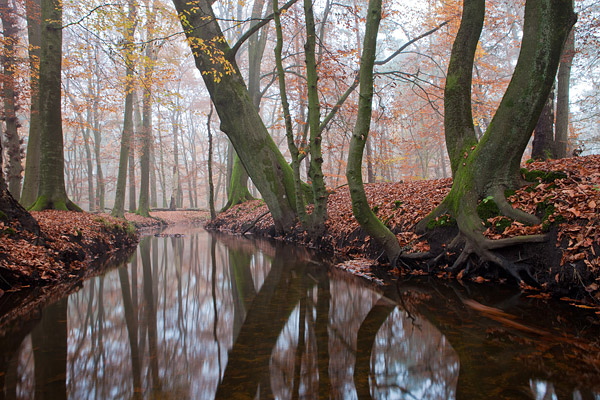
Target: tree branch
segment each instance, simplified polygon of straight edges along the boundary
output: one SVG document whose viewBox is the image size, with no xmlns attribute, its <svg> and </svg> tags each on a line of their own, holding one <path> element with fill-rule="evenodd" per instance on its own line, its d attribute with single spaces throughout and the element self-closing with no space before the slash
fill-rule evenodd
<svg viewBox="0 0 600 400">
<path fill-rule="evenodd" d="M 268 23 L 275 17 L 273 13 L 263 19 L 243 34 L 234 45 L 227 54 L 227 58 L 230 59 L 234 58 L 242 45 L 247 40 L 255 33 Z M 290 0 L 280 8 L 280 12 L 286 10 L 298 1 L 296 0 Z"/>
<path fill-rule="evenodd" d="M 409 46 L 423 38 L 424 38 L 434 33 L 450 22 L 450 20 L 446 20 L 436 27 L 420 35 L 409 41 L 403 45 L 394 53 L 384 60 L 375 62 L 375 65 L 383 65 L 387 63 L 401 53 Z"/>
</svg>

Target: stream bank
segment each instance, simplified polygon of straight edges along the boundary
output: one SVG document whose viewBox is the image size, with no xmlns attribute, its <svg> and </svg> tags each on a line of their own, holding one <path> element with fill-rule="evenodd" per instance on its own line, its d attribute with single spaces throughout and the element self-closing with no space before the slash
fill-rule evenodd
<svg viewBox="0 0 600 400">
<path fill-rule="evenodd" d="M 528 265 L 532 276 L 539 286 L 522 285 L 522 289 L 530 291 L 533 296 L 564 298 L 579 307 L 599 307 L 600 300 L 600 156 L 587 156 L 541 162 L 528 162 L 522 172 L 528 183 L 516 191 L 507 193 L 509 202 L 515 207 L 539 216 L 543 223 L 530 227 L 503 217 L 494 211 L 494 205 L 483 201 L 479 211 L 488 228 L 485 233 L 488 238 L 495 239 L 545 233 L 549 237 L 544 243 L 521 245 L 502 250 L 501 254 L 511 260 Z M 365 234 L 352 215 L 350 195 L 347 187 L 341 187 L 330 193 L 328 201 L 328 217 L 325 234 L 313 239 L 297 224 L 288 235 L 278 235 L 264 202 L 260 200 L 250 201 L 234 207 L 207 224 L 207 228 L 235 234 L 250 234 L 264 236 L 313 248 L 331 254 L 342 268 L 375 281 L 382 276 L 427 275 L 479 282 L 516 282 L 497 268 L 489 268 L 475 276 L 451 275 L 446 269 L 452 262 L 452 254 L 433 266 L 422 263 L 411 269 L 392 269 L 383 260 L 381 248 Z M 451 221 L 440 218 L 432 229 L 422 236 L 414 232 L 415 224 L 439 204 L 451 188 L 451 179 L 365 184 L 368 200 L 374 212 L 395 234 L 406 253 L 420 253 L 441 249 L 456 232 L 456 228 Z"/>
<path fill-rule="evenodd" d="M 49 210 L 30 213 L 39 224 L 40 232 L 39 237 L 23 229 L 19 229 L 18 225 L 0 220 L 0 296 L 6 291 L 14 292 L 32 287 L 39 287 L 63 284 L 82 279 L 96 269 L 98 264 L 107 264 L 109 259 L 114 255 L 118 258 L 120 254 L 129 252 L 137 245 L 139 236 L 158 228 L 181 223 L 201 224 L 208 219 L 208 213 L 204 211 L 159 211 L 151 213 L 151 218 L 144 218 L 131 213 L 125 213 L 126 220 L 116 219 L 105 213 L 96 214 L 83 212 Z"/>
</svg>

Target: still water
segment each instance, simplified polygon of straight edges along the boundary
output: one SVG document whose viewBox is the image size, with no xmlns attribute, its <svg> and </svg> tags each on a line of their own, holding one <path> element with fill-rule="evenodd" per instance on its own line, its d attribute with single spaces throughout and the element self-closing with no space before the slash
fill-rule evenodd
<svg viewBox="0 0 600 400">
<path fill-rule="evenodd" d="M 0 330 L 0 398 L 83 399 L 159 398 L 164 399 L 305 399 L 324 398 L 347 399 L 503 399 L 600 399 L 599 330 L 592 317 L 563 304 L 551 304 L 502 289 L 413 279 L 377 287 L 340 271 L 331 269 L 303 249 L 235 237 L 214 236 L 198 228 L 179 228 L 176 236 L 142 238 L 138 248 L 127 263 L 86 281 L 79 290 Z"/>
</svg>

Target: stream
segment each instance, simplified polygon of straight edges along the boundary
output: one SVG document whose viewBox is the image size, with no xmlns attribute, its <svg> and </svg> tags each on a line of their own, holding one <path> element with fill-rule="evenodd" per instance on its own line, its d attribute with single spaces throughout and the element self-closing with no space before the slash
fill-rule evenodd
<svg viewBox="0 0 600 400">
<path fill-rule="evenodd" d="M 142 237 L 139 245 L 128 261 L 84 282 L 80 289 L 0 329 L 0 399 L 155 399 L 371 399 L 600 399 L 600 328 L 596 314 L 566 304 L 528 296 L 513 288 L 415 277 L 378 286 L 329 266 L 322 258 L 302 248 L 271 242 L 209 233 L 198 227 L 175 226 L 159 235 Z"/>
</svg>

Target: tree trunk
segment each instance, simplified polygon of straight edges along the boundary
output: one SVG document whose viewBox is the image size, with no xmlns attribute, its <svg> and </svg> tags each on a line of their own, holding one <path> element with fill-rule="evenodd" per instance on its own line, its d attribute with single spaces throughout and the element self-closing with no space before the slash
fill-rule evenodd
<svg viewBox="0 0 600 400">
<path fill-rule="evenodd" d="M 429 220 L 447 213 L 456 219 L 460 233 L 447 250 L 454 251 L 463 248 L 451 269 L 456 272 L 468 265 L 471 254 L 477 255 L 482 262 L 499 266 L 518 280 L 523 280 L 522 274 L 530 275 L 526 269 L 494 254 L 492 250 L 517 244 L 543 241 L 545 237 L 537 235 L 493 241 L 486 239 L 482 234 L 485 227 L 478 215 L 476 209 L 479 200 L 491 195 L 503 215 L 521 222 L 534 224 L 539 222 L 538 218 L 512 207 L 507 201 L 504 194 L 505 190 L 516 187 L 521 181 L 519 170 L 521 159 L 554 81 L 564 42 L 576 18 L 571 3 L 559 0 L 527 0 L 525 8 L 524 30 L 520 54 L 512 79 L 496 112 L 487 130 L 479 143 L 466 148 L 462 146 L 471 135 L 472 120 L 464 120 L 455 124 L 452 130 L 446 130 L 446 139 L 453 167 L 454 179 L 452 189 L 439 207 L 417 225 L 418 230 L 423 230 Z M 473 9 L 484 8 L 484 0 L 465 0 L 462 24 L 483 23 L 484 13 L 477 13 L 475 18 L 479 21 L 469 21 L 465 19 Z M 448 77 L 454 81 L 455 93 L 465 100 L 464 108 L 471 108 L 466 95 L 470 90 L 471 80 L 459 81 L 449 72 Z M 462 58 L 465 69 L 473 62 L 473 56 Z M 459 36 L 456 40 L 472 41 L 472 37 Z M 451 60 L 455 60 L 458 56 L 454 52 L 455 44 Z"/>
<path fill-rule="evenodd" d="M 304 198 L 301 187 L 302 183 L 300 172 L 300 153 L 295 141 L 289 104 L 287 96 L 285 73 L 282 61 L 283 38 L 278 0 L 273 0 L 273 9 L 277 40 L 275 50 L 276 69 L 278 76 L 280 95 L 282 105 L 285 127 L 288 149 L 291 156 L 291 162 L 294 178 L 294 187 L 296 195 L 296 209 L 300 220 L 303 225 L 306 225 L 307 219 L 305 208 Z"/>
<path fill-rule="evenodd" d="M 310 137 L 309 146 L 310 158 L 309 175 L 311 182 L 313 194 L 314 208 L 310 216 L 310 224 L 309 229 L 314 233 L 318 233 L 324 230 L 327 217 L 327 202 L 328 194 L 325 186 L 324 177 L 322 170 L 323 158 L 321 149 L 322 133 L 321 125 L 320 106 L 318 94 L 318 79 L 315 50 L 316 48 L 316 34 L 313 10 L 313 5 L 311 0 L 304 0 L 304 5 L 306 25 L 306 36 L 305 50 L 306 72 L 308 99 L 308 119 L 310 130 Z"/>
<path fill-rule="evenodd" d="M 3 119 L 5 123 L 6 129 L 4 133 L 5 138 L 8 169 L 6 172 L 8 184 L 8 188 L 14 198 L 18 201 L 21 194 L 21 182 L 23 169 L 21 163 L 23 156 L 23 152 L 21 146 L 21 141 L 18 132 L 20 125 L 17 115 L 18 105 L 18 94 L 16 90 L 16 81 L 14 72 L 17 68 L 16 63 L 16 53 L 18 45 L 18 27 L 16 23 L 16 10 L 12 4 L 9 4 L 8 0 L 0 0 L 0 11 L 3 28 L 3 45 L 2 64 L 3 68 L 2 87 L 2 95 L 4 106 L 4 112 Z"/>
<path fill-rule="evenodd" d="M 157 181 L 157 170 L 156 155 L 154 142 L 154 138 L 152 136 L 152 141 L 150 145 L 150 207 L 158 207 Z"/>
<path fill-rule="evenodd" d="M 96 196 L 98 200 L 97 206 L 100 211 L 104 212 L 105 208 L 105 187 L 101 159 L 101 137 L 100 126 L 99 103 L 98 98 L 100 81 L 96 80 L 95 88 L 90 79 L 89 84 L 89 90 L 92 95 L 93 101 L 93 114 L 94 150 L 96 162 L 96 179 L 97 177 L 96 188 L 97 191 Z M 98 66 L 96 62 L 96 70 Z"/>
<path fill-rule="evenodd" d="M 271 212 L 277 231 L 288 231 L 295 223 L 296 213 L 294 208 L 295 198 L 293 187 L 293 175 L 291 169 L 268 133 L 250 97 L 234 60 L 230 56 L 230 48 L 223 39 L 223 35 L 214 15 L 208 0 L 189 1 L 185 0 L 173 0 L 179 14 L 181 23 L 190 43 L 196 62 L 197 68 L 202 72 L 202 76 L 221 121 L 221 129 L 230 139 L 247 172 L 262 195 Z M 199 41 L 210 44 L 210 54 L 201 51 L 198 45 Z"/>
<path fill-rule="evenodd" d="M 39 63 L 41 56 L 41 0 L 28 0 L 26 6 L 29 46 L 29 71 L 31 91 L 30 120 L 29 133 L 27 147 L 25 171 L 22 194 L 20 199 L 21 203 L 24 207 L 29 207 L 34 203 L 37 197 L 39 184 L 40 154 L 40 135 L 39 94 Z"/>
<path fill-rule="evenodd" d="M 572 29 L 565 44 L 558 72 L 557 97 L 556 111 L 555 154 L 556 158 L 562 158 L 567 157 L 569 122 L 569 91 L 571 70 L 573 58 L 575 53 L 574 42 L 574 29 Z"/>
<path fill-rule="evenodd" d="M 369 136 L 366 142 L 367 167 L 367 183 L 375 183 L 375 175 L 373 166 L 372 147 L 372 143 L 371 145 L 372 140 L 370 140 L 371 136 Z"/>
<path fill-rule="evenodd" d="M 82 210 L 68 199 L 65 188 L 64 171 L 64 158 L 61 104 L 61 73 L 62 51 L 62 3 L 57 0 L 43 1 L 41 10 L 42 30 L 42 39 L 39 81 L 40 115 L 41 122 L 40 143 L 41 158 L 40 163 L 40 177 L 38 198 L 30 209 L 37 210 L 52 209 L 81 211 Z"/>
<path fill-rule="evenodd" d="M 77 115 L 78 121 L 83 139 L 84 145 L 86 164 L 86 170 L 88 189 L 89 210 L 93 211 L 95 207 L 94 202 L 95 198 L 94 194 L 93 171 L 92 155 L 89 143 L 90 139 L 90 128 L 92 124 L 92 110 L 90 105 L 88 104 L 86 108 L 86 121 L 84 122 L 80 112 Z M 68 92 L 66 94 L 75 109 L 79 109 L 78 105 L 72 95 Z M 73 168 L 76 170 L 79 168 Z"/>
<path fill-rule="evenodd" d="M 211 126 L 211 120 L 213 109 L 212 102 L 210 106 L 210 111 L 207 118 L 208 145 L 208 178 L 209 192 L 208 196 L 209 208 L 212 221 L 216 218 L 216 214 L 215 210 L 214 199 L 213 173 L 212 166 L 213 158 L 212 160 L 213 150 L 213 144 Z"/>
<path fill-rule="evenodd" d="M 444 124 L 447 150 L 450 158 L 452 174 L 454 176 L 458 168 L 462 155 L 478 142 L 474 127 L 471 104 L 471 88 L 473 65 L 473 60 L 483 25 L 485 13 L 485 0 L 464 0 L 461 24 L 453 45 L 446 79 L 444 99 Z"/>
<path fill-rule="evenodd" d="M 129 192 L 128 196 L 129 208 L 129 213 L 135 213 L 137 208 L 136 205 L 136 184 L 135 161 L 136 148 L 139 142 L 139 138 L 143 130 L 143 125 L 137 89 L 134 89 L 133 93 L 134 123 L 134 128 L 131 132 L 131 138 L 128 162 L 128 172 Z"/>
<path fill-rule="evenodd" d="M 133 128 L 133 101 L 134 79 L 133 42 L 133 38 L 135 30 L 135 23 L 137 16 L 137 12 L 135 4 L 133 0 L 129 0 L 128 5 L 128 24 L 124 37 L 124 55 L 126 67 L 125 90 L 126 95 L 125 100 L 125 104 L 123 128 L 121 142 L 118 173 L 115 200 L 111 215 L 115 217 L 124 218 L 125 193 L 127 174 L 127 168 Z"/>
<path fill-rule="evenodd" d="M 247 183 L 249 178 L 238 156 L 234 150 L 234 159 L 232 172 L 229 186 L 230 188 L 227 201 L 225 205 L 220 211 L 223 212 L 236 205 L 254 199 L 254 198 L 249 191 Z"/>
<path fill-rule="evenodd" d="M 6 222 L 17 221 L 20 226 L 20 228 L 17 225 L 17 229 L 24 229 L 36 235 L 36 236 L 40 234 L 40 229 L 37 221 L 15 200 L 8 190 L 3 174 L 2 167 L 2 157 L 0 156 L 0 221 Z M 2 154 L 2 147 L 0 141 L 0 155 Z"/>
<path fill-rule="evenodd" d="M 260 68 L 266 46 L 267 34 L 266 29 L 261 29 L 249 38 L 248 43 L 248 91 L 252 102 L 255 106 L 257 110 L 260 110 L 261 97 L 260 84 Z M 248 192 L 248 175 L 235 151 L 233 151 L 233 161 L 230 180 L 228 184 L 228 199 L 226 205 L 222 208 L 222 212 L 236 205 L 255 198 Z M 255 0 L 251 17 L 252 19 L 251 27 L 255 25 L 262 16 L 265 0 Z"/>
<path fill-rule="evenodd" d="M 554 90 L 551 91 L 543 108 L 535 128 L 534 131 L 534 135 L 531 158 L 544 160 L 554 158 L 553 152 L 555 147 L 554 136 Z"/>
<path fill-rule="evenodd" d="M 358 112 L 356 124 L 350 142 L 346 174 L 352 201 L 353 214 L 363 229 L 382 246 L 391 264 L 394 265 L 402 252 L 397 238 L 377 217 L 368 204 L 362 177 L 362 166 L 363 154 L 369 131 L 371 122 L 373 87 L 374 82 L 373 75 L 376 47 L 376 42 L 381 16 L 381 0 L 370 0 L 367 15 L 366 29 L 360 67 L 360 83 Z"/>
<path fill-rule="evenodd" d="M 95 196 L 93 174 L 93 167 L 92 154 L 90 146 L 90 129 L 92 122 L 92 111 L 89 105 L 86 111 L 87 123 L 85 129 L 82 129 L 82 132 L 84 140 L 84 146 L 86 157 L 86 172 L 88 184 L 88 207 L 89 211 L 95 211 Z"/>
<path fill-rule="evenodd" d="M 173 140 L 173 154 L 174 158 L 173 171 L 173 188 L 169 208 L 172 210 L 182 206 L 182 192 L 180 175 L 179 170 L 179 150 L 178 139 L 180 112 L 177 105 L 177 109 L 173 110 L 171 117 Z"/>
<path fill-rule="evenodd" d="M 162 207 L 165 208 L 167 207 L 166 182 L 166 178 L 164 162 L 164 153 L 162 139 L 160 119 L 160 113 L 159 111 L 158 128 L 159 147 L 160 163 L 160 173 L 159 178 L 161 186 L 162 196 Z"/>
<path fill-rule="evenodd" d="M 154 67 L 154 63 L 156 59 L 155 48 L 150 39 L 154 33 L 155 27 L 155 19 L 156 1 L 153 1 L 152 10 L 151 12 L 148 7 L 148 2 L 146 2 L 147 16 L 148 23 L 146 35 L 146 39 L 149 43 L 146 45 L 145 56 L 144 79 L 142 105 L 143 123 L 141 134 L 142 146 L 140 160 L 140 172 L 141 176 L 139 206 L 137 214 L 150 217 L 150 168 L 152 140 L 152 82 Z"/>
</svg>

